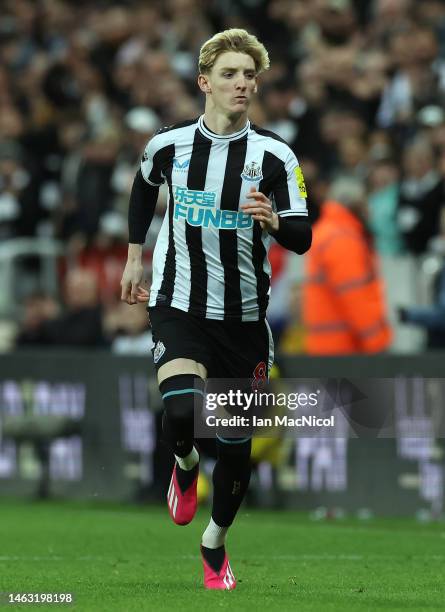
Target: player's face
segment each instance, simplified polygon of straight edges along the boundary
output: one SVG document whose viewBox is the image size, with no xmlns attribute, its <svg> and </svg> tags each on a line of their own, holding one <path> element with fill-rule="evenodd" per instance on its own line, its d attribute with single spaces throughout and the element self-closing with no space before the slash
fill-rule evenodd
<svg viewBox="0 0 445 612">
<path fill-rule="evenodd" d="M 208 83 L 215 108 L 224 113 L 231 114 L 240 114 L 247 111 L 252 98 L 256 90 L 257 83 L 255 65 L 253 58 L 247 54 L 229 51 L 219 55 L 208 77 Z"/>
</svg>

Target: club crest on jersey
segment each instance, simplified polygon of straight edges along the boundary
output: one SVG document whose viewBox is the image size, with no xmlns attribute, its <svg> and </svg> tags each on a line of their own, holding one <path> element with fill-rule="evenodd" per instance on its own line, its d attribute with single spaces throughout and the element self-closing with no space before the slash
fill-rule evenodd
<svg viewBox="0 0 445 612">
<path fill-rule="evenodd" d="M 157 363 L 163 355 L 164 354 L 166 350 L 165 346 L 162 341 L 158 341 L 155 346 L 153 350 L 153 357 L 154 363 Z"/>
<path fill-rule="evenodd" d="M 257 162 L 253 161 L 246 164 L 241 175 L 241 178 L 248 181 L 254 181 L 258 182 L 263 178 L 262 169 L 260 165 Z"/>
</svg>

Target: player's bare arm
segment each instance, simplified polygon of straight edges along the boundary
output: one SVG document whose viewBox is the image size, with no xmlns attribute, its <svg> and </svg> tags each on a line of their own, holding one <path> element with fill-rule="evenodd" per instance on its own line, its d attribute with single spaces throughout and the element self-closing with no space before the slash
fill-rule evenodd
<svg viewBox="0 0 445 612">
<path fill-rule="evenodd" d="M 147 301 L 144 299 L 146 293 L 148 299 L 148 293 L 142 286 L 143 273 L 142 258 L 142 245 L 138 244 L 129 244 L 127 260 L 121 281 L 121 300 L 131 305 L 135 304 L 141 301 Z"/>
</svg>

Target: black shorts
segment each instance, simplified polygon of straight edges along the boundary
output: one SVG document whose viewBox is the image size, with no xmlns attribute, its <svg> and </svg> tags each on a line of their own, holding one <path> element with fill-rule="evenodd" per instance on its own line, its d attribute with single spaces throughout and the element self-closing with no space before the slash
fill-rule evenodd
<svg viewBox="0 0 445 612">
<path fill-rule="evenodd" d="M 273 362 L 273 341 L 269 326 L 266 320 L 250 322 L 224 321 L 201 318 L 172 307 L 162 306 L 155 306 L 148 309 L 152 328 L 154 346 L 152 350 L 154 363 L 157 370 L 166 363 L 177 358 L 188 358 L 206 366 L 208 378 L 266 379 Z"/>
</svg>

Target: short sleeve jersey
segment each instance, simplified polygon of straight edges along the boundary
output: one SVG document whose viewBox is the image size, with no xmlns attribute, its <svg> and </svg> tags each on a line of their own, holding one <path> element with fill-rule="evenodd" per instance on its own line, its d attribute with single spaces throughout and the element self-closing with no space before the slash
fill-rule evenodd
<svg viewBox="0 0 445 612">
<path fill-rule="evenodd" d="M 240 132 L 227 135 L 218 135 L 209 130 L 201 118 L 162 129 L 147 143 L 141 163 L 141 172 L 146 182 L 156 187 L 167 181 L 169 192 L 169 203 L 153 254 L 153 275 L 149 305 L 168 305 L 201 317 L 220 320 L 256 321 L 264 317 L 267 309 L 271 270 L 267 255 L 271 235 L 241 209 L 240 205 L 249 201 L 246 197 L 253 186 L 271 199 L 275 210 L 280 217 L 300 216 L 307 217 L 306 190 L 302 173 L 296 157 L 288 145 L 274 133 L 259 128 L 248 122 Z"/>
</svg>

